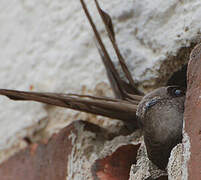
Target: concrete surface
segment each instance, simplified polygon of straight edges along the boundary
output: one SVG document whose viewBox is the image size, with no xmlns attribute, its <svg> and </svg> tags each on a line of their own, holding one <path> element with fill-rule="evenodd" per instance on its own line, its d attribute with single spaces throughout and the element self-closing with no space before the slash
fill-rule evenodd
<svg viewBox="0 0 201 180">
<path fill-rule="evenodd" d="M 1 9 L 0 14 L 0 20 L 1 24 L 0 33 L 0 80 L 0 88 L 9 88 L 21 90 L 60 92 L 88 93 L 111 96 L 111 93 L 104 69 L 95 46 L 91 30 L 78 0 L 71 1 L 59 0 L 55 1 L 45 0 L 29 0 L 11 1 L 1 0 L 0 5 Z M 100 4 L 112 17 L 119 46 L 125 58 L 135 80 L 138 84 L 139 89 L 145 92 L 149 91 L 157 87 L 164 85 L 172 74 L 179 69 L 187 62 L 190 51 L 195 44 L 200 41 L 200 32 L 201 23 L 200 18 L 201 2 L 197 0 L 192 1 L 188 0 L 182 0 L 178 1 L 174 0 L 167 1 L 159 0 L 152 1 L 144 0 L 139 1 L 135 0 L 124 1 L 116 0 L 110 1 L 102 0 Z M 62 128 L 73 120 L 82 119 L 97 123 L 104 127 L 109 127 L 115 124 L 121 124 L 120 122 L 109 121 L 105 118 L 86 114 L 68 110 L 30 102 L 13 102 L 4 97 L 0 97 L 0 135 L 1 139 L 0 144 L 0 153 L 1 161 L 5 160 L 11 154 L 26 146 L 23 137 L 29 137 L 34 141 L 45 137 L 49 137 L 53 132 L 57 132 Z M 111 53 L 113 52 L 110 45 L 105 37 L 106 33 L 103 30 L 103 26 L 98 15 L 93 2 L 88 0 L 87 3 Z M 115 55 L 112 56 L 116 62 Z"/>
</svg>

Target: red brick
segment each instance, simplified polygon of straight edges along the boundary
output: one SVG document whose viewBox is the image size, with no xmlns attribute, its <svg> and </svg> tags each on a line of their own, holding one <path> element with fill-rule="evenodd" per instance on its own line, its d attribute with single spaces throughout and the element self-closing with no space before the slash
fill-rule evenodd
<svg viewBox="0 0 201 180">
<path fill-rule="evenodd" d="M 196 46 L 191 53 L 190 59 L 188 67 L 187 80 L 188 85 L 186 98 L 185 109 L 184 117 L 185 123 L 185 131 L 188 135 L 190 138 L 190 159 L 188 162 L 188 179 L 191 180 L 196 180 L 201 179 L 201 133 L 200 135 L 201 129 L 201 44 L 197 46 Z"/>
<path fill-rule="evenodd" d="M 67 136 L 73 132 L 76 133 L 75 131 L 74 124 L 71 125 L 63 129 L 60 133 L 53 137 L 49 140 L 48 144 L 43 143 L 39 144 L 32 144 L 27 148 L 21 151 L 12 157 L 2 164 L 0 166 L 0 179 L 3 180 L 65 180 L 67 171 L 67 159 L 68 155 L 71 151 L 72 147 L 71 141 Z"/>
<path fill-rule="evenodd" d="M 110 155 L 104 158 L 96 160 L 92 168 L 92 172 L 94 179 L 99 180 L 128 180 L 129 178 L 130 169 L 132 164 L 136 163 L 136 159 L 137 153 L 138 150 L 140 145 L 136 145 L 130 144 L 129 145 L 125 145 L 120 147 L 114 152 Z"/>
</svg>

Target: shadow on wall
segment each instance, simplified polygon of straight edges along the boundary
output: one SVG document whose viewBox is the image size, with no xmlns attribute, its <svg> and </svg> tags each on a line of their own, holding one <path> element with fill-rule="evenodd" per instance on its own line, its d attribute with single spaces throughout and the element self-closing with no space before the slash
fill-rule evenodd
<svg viewBox="0 0 201 180">
<path fill-rule="evenodd" d="M 174 73 L 173 74 L 169 79 L 167 83 L 167 86 L 172 85 L 177 85 L 183 87 L 187 87 L 187 65 L 186 63 L 183 67 L 182 65 L 182 68 Z"/>
</svg>

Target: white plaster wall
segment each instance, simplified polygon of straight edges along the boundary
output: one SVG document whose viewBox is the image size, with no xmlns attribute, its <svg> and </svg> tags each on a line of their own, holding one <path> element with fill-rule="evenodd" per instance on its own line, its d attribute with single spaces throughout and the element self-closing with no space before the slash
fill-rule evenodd
<svg viewBox="0 0 201 180">
<path fill-rule="evenodd" d="M 98 83 L 107 81 L 104 69 L 93 41 L 93 35 L 86 18 L 81 8 L 79 0 L 12 0 L 14 1 L 0 0 L 0 88 L 6 88 L 22 90 L 29 90 L 32 85 L 34 91 L 67 92 L 71 92 L 82 93 L 82 88 L 86 86 L 87 91 L 93 90 Z M 167 1 L 161 0 L 156 0 L 152 1 L 146 0 L 129 0 L 125 1 L 117 0 L 101 0 L 101 5 L 112 17 L 120 48 L 128 63 L 130 69 L 136 81 L 146 82 L 158 76 L 158 70 L 162 62 L 170 55 L 176 55 L 179 48 L 189 46 L 193 39 L 199 35 L 201 24 L 200 18 L 201 4 L 201 0 L 171 0 Z M 60 109 L 36 103 L 28 102 L 13 102 L 4 97 L 0 97 L 0 150 L 7 148 L 15 141 L 34 131 L 39 121 L 44 119 L 55 120 L 52 126 L 60 127 L 59 123 L 70 119 L 72 113 L 68 110 Z M 86 1 L 101 32 L 104 37 L 103 27 L 91 0 Z"/>
</svg>

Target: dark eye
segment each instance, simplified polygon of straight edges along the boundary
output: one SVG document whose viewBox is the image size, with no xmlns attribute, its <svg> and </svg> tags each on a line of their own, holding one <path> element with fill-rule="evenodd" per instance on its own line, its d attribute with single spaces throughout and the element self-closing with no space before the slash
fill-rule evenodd
<svg viewBox="0 0 201 180">
<path fill-rule="evenodd" d="M 176 89 L 174 92 L 174 93 L 176 96 L 180 96 L 182 93 L 183 92 L 179 89 Z"/>
<path fill-rule="evenodd" d="M 180 87 L 168 87 L 167 91 L 168 91 L 169 94 L 173 97 L 180 97 L 185 95 L 185 89 Z"/>
</svg>

